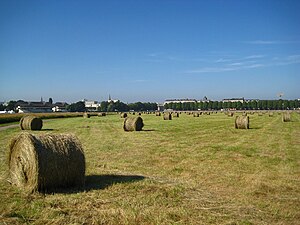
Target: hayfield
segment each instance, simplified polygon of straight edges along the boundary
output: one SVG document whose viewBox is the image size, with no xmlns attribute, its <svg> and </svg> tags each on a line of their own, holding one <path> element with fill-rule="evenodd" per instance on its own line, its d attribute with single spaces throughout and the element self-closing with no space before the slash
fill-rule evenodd
<svg viewBox="0 0 300 225">
<path fill-rule="evenodd" d="M 122 128 L 123 120 L 119 115 L 86 118 L 80 117 L 45 120 L 42 131 L 28 131 L 32 133 L 69 133 L 77 135 L 84 148 L 86 159 L 86 184 L 84 190 L 68 190 L 51 194 L 26 194 L 7 182 L 8 176 L 7 156 L 9 141 L 22 131 L 18 128 L 12 128 L 0 131 L 0 224 L 300 224 L 300 114 L 292 113 L 291 122 L 282 123 L 280 115 L 276 112 L 271 118 L 267 115 L 250 115 L 250 130 L 234 129 L 235 116 L 230 118 L 222 113 L 193 117 L 193 115 L 180 114 L 178 119 L 166 120 L 153 114 L 141 114 L 145 125 L 142 132 L 124 132 Z"/>
</svg>

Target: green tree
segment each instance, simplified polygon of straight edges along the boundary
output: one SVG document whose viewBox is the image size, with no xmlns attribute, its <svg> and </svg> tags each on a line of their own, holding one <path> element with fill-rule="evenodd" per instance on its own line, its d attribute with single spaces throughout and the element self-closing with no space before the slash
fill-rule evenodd
<svg viewBox="0 0 300 225">
<path fill-rule="evenodd" d="M 294 106 L 296 109 L 300 108 L 300 101 L 298 100 L 294 100 Z"/>
<path fill-rule="evenodd" d="M 228 102 L 223 102 L 222 105 L 223 109 L 228 109 Z"/>
<path fill-rule="evenodd" d="M 84 102 L 80 101 L 79 102 L 73 103 L 67 106 L 67 110 L 71 112 L 85 112 L 86 110 Z"/>
<path fill-rule="evenodd" d="M 201 101 L 200 103 L 199 101 L 197 105 L 198 109 L 202 110 L 203 108 L 203 102 Z"/>
<path fill-rule="evenodd" d="M 291 107 L 289 105 L 289 101 L 287 100 L 283 100 L 283 109 L 288 109 Z"/>
<path fill-rule="evenodd" d="M 217 101 L 213 101 L 212 104 L 212 109 L 214 110 L 218 110 L 218 102 Z"/>
<path fill-rule="evenodd" d="M 113 102 L 111 102 L 108 104 L 107 111 L 110 112 L 114 112 L 115 110 L 115 106 Z"/>
<path fill-rule="evenodd" d="M 9 101 L 7 106 L 6 107 L 7 112 L 8 111 L 13 110 L 15 110 L 16 104 L 17 102 L 12 100 L 10 101 Z"/>
<path fill-rule="evenodd" d="M 102 101 L 100 104 L 100 111 L 105 112 L 107 112 L 107 108 L 109 103 L 106 101 Z"/>
<path fill-rule="evenodd" d="M 5 110 L 5 106 L 2 105 L 4 104 L 0 104 L 0 111 L 4 111 Z"/>
</svg>

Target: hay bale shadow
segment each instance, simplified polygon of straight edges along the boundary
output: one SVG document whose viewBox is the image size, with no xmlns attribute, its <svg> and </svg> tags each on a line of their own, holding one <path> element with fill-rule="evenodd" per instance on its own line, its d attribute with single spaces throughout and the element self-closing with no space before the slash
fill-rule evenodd
<svg viewBox="0 0 300 225">
<path fill-rule="evenodd" d="M 148 132 L 152 132 L 156 130 L 154 129 L 144 129 L 141 131 Z"/>
<path fill-rule="evenodd" d="M 42 193 L 40 194 L 53 194 L 57 193 L 62 194 L 72 194 L 86 192 L 94 190 L 101 190 L 106 188 L 114 184 L 121 183 L 127 183 L 136 182 L 144 179 L 147 177 L 135 175 L 89 175 L 85 177 L 85 187 L 83 188 L 74 187 L 66 188 L 58 188 L 50 190 L 46 190 Z"/>
<path fill-rule="evenodd" d="M 85 190 L 85 191 L 98 190 L 104 189 L 114 184 L 121 183 L 128 183 L 140 181 L 146 178 L 144 176 L 134 175 L 88 175 L 87 177 L 86 175 Z"/>
<path fill-rule="evenodd" d="M 41 131 L 53 131 L 55 129 L 41 129 Z"/>
</svg>

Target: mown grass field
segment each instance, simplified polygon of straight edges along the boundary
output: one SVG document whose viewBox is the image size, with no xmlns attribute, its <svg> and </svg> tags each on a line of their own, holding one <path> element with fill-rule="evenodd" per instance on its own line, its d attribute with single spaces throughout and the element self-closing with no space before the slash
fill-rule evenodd
<svg viewBox="0 0 300 225">
<path fill-rule="evenodd" d="M 73 133 L 78 137 L 84 147 L 86 159 L 86 186 L 84 190 L 50 194 L 26 194 L 7 183 L 8 169 L 6 158 L 10 139 L 22 131 L 18 128 L 11 128 L 0 132 L 0 224 L 300 224 L 300 114 L 292 113 L 292 122 L 283 123 L 277 112 L 272 118 L 267 115 L 250 115 L 250 130 L 234 130 L 234 118 L 219 113 L 194 117 L 183 114 L 168 122 L 154 115 L 142 115 L 145 125 L 143 132 L 124 132 L 122 128 L 122 119 L 117 115 L 102 117 L 57 119 L 44 122 L 43 130 L 31 133 Z"/>
</svg>

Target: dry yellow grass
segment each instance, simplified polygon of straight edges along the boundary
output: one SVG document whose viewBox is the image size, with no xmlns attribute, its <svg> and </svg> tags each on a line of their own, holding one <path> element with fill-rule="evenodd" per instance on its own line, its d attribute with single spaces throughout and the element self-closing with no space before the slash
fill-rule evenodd
<svg viewBox="0 0 300 225">
<path fill-rule="evenodd" d="M 0 197 L 2 201 L 0 208 L 0 223 L 15 224 L 184 224 L 297 224 L 300 220 L 300 175 L 300 141 L 300 114 L 291 114 L 291 123 L 281 123 L 281 115 L 267 116 L 250 115 L 251 125 L 249 130 L 241 130 L 233 128 L 234 118 L 219 114 L 213 114 L 208 117 L 200 117 L 196 119 L 182 113 L 180 118 L 167 122 L 154 115 L 143 115 L 145 126 L 141 132 L 124 132 L 122 128 L 123 120 L 118 115 L 103 117 L 93 117 L 87 121 L 82 118 L 72 118 L 53 120 L 46 123 L 44 131 L 31 131 L 35 133 L 74 133 L 82 143 L 85 153 L 87 166 L 86 189 L 81 192 L 69 190 L 64 193 L 56 193 L 52 195 L 26 195 L 7 182 L 8 167 L 5 161 L 8 140 L 19 132 L 18 128 L 0 131 Z"/>
</svg>

